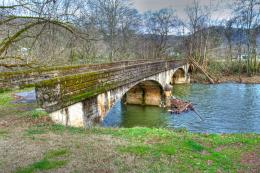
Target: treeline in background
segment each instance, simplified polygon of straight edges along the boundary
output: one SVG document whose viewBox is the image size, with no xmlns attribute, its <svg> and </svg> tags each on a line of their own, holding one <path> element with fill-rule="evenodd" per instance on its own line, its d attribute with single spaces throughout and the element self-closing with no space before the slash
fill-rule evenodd
<svg viewBox="0 0 260 173">
<path fill-rule="evenodd" d="M 193 0 L 185 9 L 185 16 L 177 16 L 175 8 L 167 8 L 156 11 L 149 11 L 142 13 L 135 9 L 131 0 L 8 0 L 0 0 L 0 71 L 11 71 L 43 67 L 112 62 L 133 60 L 180 59 L 191 57 L 197 61 L 204 68 L 209 69 L 214 73 L 245 73 L 252 75 L 259 73 L 260 69 L 260 0 L 234 0 L 230 5 L 224 1 L 220 4 L 205 6 L 201 4 L 199 0 Z M 229 9 L 231 13 L 226 19 L 216 18 L 213 14 L 224 9 Z"/>
</svg>

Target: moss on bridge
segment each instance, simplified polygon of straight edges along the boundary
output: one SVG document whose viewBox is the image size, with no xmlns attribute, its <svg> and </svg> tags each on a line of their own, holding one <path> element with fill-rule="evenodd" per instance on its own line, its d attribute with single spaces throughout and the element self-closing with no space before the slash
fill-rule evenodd
<svg viewBox="0 0 260 173">
<path fill-rule="evenodd" d="M 4 88 L 23 87 L 34 86 L 36 82 L 48 79 L 53 78 L 53 76 L 61 76 L 72 75 L 72 74 L 84 71 L 94 71 L 102 69 L 106 69 L 114 67 L 126 66 L 135 64 L 135 62 L 139 63 L 143 63 L 146 61 L 140 60 L 138 61 L 122 61 L 109 63 L 99 64 L 100 63 L 94 64 L 70 65 L 66 66 L 42 67 L 32 68 L 33 69 L 17 71 L 9 72 L 1 72 L 0 75 L 0 88 Z"/>
<path fill-rule="evenodd" d="M 35 74 L 39 74 L 52 71 L 65 71 L 69 70 L 76 69 L 83 67 L 87 67 L 89 65 L 73 65 L 71 66 L 62 66 L 48 67 L 42 68 L 44 67 L 30 69 L 30 70 L 15 71 L 11 72 L 1 72 L 0 74 L 0 78 L 6 79 L 9 78 L 17 76 L 23 76 Z"/>
<path fill-rule="evenodd" d="M 97 95 L 101 93 L 103 93 L 107 91 L 117 87 L 119 83 L 120 82 L 115 82 L 107 84 L 106 84 L 103 86 L 98 86 L 97 88 L 93 88 L 93 89 L 84 93 L 74 96 L 71 97 L 64 101 L 67 101 L 73 103 L 81 101 L 87 98 L 89 98 Z"/>
</svg>

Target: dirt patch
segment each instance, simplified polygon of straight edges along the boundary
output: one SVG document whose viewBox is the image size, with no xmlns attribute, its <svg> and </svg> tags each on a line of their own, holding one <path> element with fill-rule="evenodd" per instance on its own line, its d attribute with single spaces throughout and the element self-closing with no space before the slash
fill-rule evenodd
<svg viewBox="0 0 260 173">
<path fill-rule="evenodd" d="M 41 117 L 37 118 L 23 117 L 12 117 L 7 116 L 1 119 L 0 120 L 0 128 L 21 127 L 27 127 L 38 124 L 44 124 L 48 125 L 53 124 L 53 123 L 50 117 L 46 116 Z"/>
<path fill-rule="evenodd" d="M 94 173 L 113 173 L 115 171 L 113 170 L 108 170 L 102 169 L 101 169 L 94 170 Z"/>
<path fill-rule="evenodd" d="M 225 147 L 224 146 L 220 146 L 214 149 L 215 152 L 219 152 L 223 150 Z"/>
<path fill-rule="evenodd" d="M 260 171 L 260 153 L 258 152 L 250 152 L 243 154 L 241 158 L 241 164 L 246 166 L 250 168 L 250 172 L 253 173 L 259 173 Z"/>
<path fill-rule="evenodd" d="M 144 142 L 144 144 L 163 144 L 164 142 L 161 138 L 157 137 L 156 137 L 149 139 Z"/>
</svg>

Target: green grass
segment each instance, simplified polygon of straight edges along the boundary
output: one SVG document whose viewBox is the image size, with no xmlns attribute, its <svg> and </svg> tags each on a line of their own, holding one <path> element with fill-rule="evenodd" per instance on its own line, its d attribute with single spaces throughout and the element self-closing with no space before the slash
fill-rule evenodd
<svg viewBox="0 0 260 173">
<path fill-rule="evenodd" d="M 126 146 L 120 147 L 118 148 L 120 152 L 125 152 L 134 154 L 139 155 L 150 155 L 154 156 L 169 155 L 174 155 L 176 152 L 176 147 L 175 147 L 172 145 L 139 145 L 135 146 Z"/>
<path fill-rule="evenodd" d="M 118 148 L 120 152 L 127 152 L 132 153 L 138 155 L 142 155 L 147 154 L 152 152 L 154 150 L 149 146 L 140 145 L 138 146 L 126 146 L 120 147 Z"/>
<path fill-rule="evenodd" d="M 33 172 L 49 170 L 59 168 L 64 166 L 67 162 L 66 160 L 57 160 L 64 156 L 68 155 L 68 150 L 66 149 L 59 149 L 57 150 L 52 150 L 48 152 L 45 154 L 43 159 L 33 163 L 29 165 L 24 168 L 20 168 L 15 172 L 18 173 L 33 173 Z"/>
<path fill-rule="evenodd" d="M 37 124 L 39 125 L 32 126 L 24 131 L 24 136 L 32 137 L 34 139 L 35 136 L 43 134 L 47 134 L 51 132 L 53 133 L 60 134 L 68 133 L 73 135 L 73 134 L 77 135 L 78 134 L 83 134 L 87 133 L 86 129 L 80 128 L 70 127 L 66 127 L 62 125 L 55 124 L 51 125 L 45 124 Z"/>
<path fill-rule="evenodd" d="M 15 105 L 10 103 L 10 102 L 14 100 L 12 96 L 12 94 L 15 94 L 17 92 L 23 92 L 32 90 L 35 88 L 25 88 L 23 89 L 18 89 L 14 90 L 8 89 L 0 89 L 0 107 L 2 106 L 6 106 Z"/>
<path fill-rule="evenodd" d="M 18 92 L 30 91 L 34 88 L 24 88 L 26 89 L 21 89 L 5 90 L 2 92 L 0 92 L 0 117 L 9 116 L 14 117 L 29 116 L 33 118 L 37 118 L 46 115 L 46 112 L 36 109 L 36 103 L 13 103 L 12 101 L 16 100 L 15 99 L 13 95 Z"/>
<path fill-rule="evenodd" d="M 46 111 L 39 109 L 35 109 L 31 111 L 28 113 L 29 116 L 35 119 L 38 118 L 45 116 L 49 115 L 48 114 Z"/>
<path fill-rule="evenodd" d="M 141 172 L 145 170 L 148 172 L 189 172 L 192 170 L 196 172 L 236 172 L 239 170 L 248 170 L 248 165 L 241 165 L 241 157 L 243 153 L 250 152 L 256 152 L 256 147 L 260 145 L 260 136 L 256 134 L 227 134 L 223 135 L 217 134 L 201 134 L 191 133 L 184 130 L 173 130 L 167 129 L 145 128 L 96 128 L 88 129 L 68 127 L 60 125 L 46 125 L 42 124 L 31 127 L 25 131 L 26 134 L 34 136 L 51 133 L 58 135 L 68 135 L 82 137 L 90 135 L 96 138 L 101 139 L 106 136 L 111 136 L 126 142 L 116 144 L 114 151 L 119 156 L 126 155 L 126 157 L 133 156 L 140 162 L 142 163 L 142 167 L 138 168 Z M 53 170 L 65 166 L 69 159 L 69 153 L 67 149 L 61 148 L 63 149 L 49 151 L 45 154 L 43 159 L 36 162 L 24 168 L 19 169 L 18 172 L 34 172 L 48 170 Z M 87 148 L 88 152 L 106 152 L 106 148 L 104 148 L 100 151 L 96 151 L 95 146 L 103 145 L 98 139 L 96 144 L 90 144 Z M 125 169 L 138 169 L 133 165 L 124 165 Z M 67 161 L 56 159 L 58 158 L 64 158 L 66 155 Z M 74 145 L 78 149 L 84 146 Z M 125 163 L 119 161 L 120 165 Z M 75 141 L 76 143 L 80 141 Z"/>
<path fill-rule="evenodd" d="M 41 171 L 53 169 L 61 167 L 65 165 L 66 163 L 66 161 L 51 161 L 44 159 L 42 160 L 41 160 L 32 164 L 25 168 L 18 170 L 17 173 L 32 173 L 37 171 Z"/>
<path fill-rule="evenodd" d="M 149 128 L 121 128 L 117 129 L 109 128 L 97 128 L 87 129 L 67 127 L 59 125 L 51 125 L 49 126 L 37 126 L 37 128 L 43 130 L 62 135 L 65 133 L 72 135 L 81 135 L 112 136 L 127 141 L 127 144 L 119 145 L 114 149 L 120 154 L 128 154 L 140 157 L 141 158 L 145 158 L 143 161 L 152 159 L 154 165 L 147 166 L 145 169 L 151 170 L 151 172 L 171 169 L 176 171 L 187 172 L 191 170 L 195 170 L 198 172 L 215 172 L 219 171 L 226 172 L 236 172 L 247 166 L 241 164 L 240 160 L 243 153 L 255 151 L 256 146 L 260 146 L 260 137 L 256 134 L 228 134 L 224 135 L 216 134 L 201 134 L 191 133 L 184 130 L 173 130 Z M 217 151 L 220 146 L 221 150 Z"/>
<path fill-rule="evenodd" d="M 200 152 L 204 150 L 204 147 L 196 142 L 191 140 L 188 140 L 186 143 L 187 147 L 192 150 L 195 151 L 196 151 Z"/>
<path fill-rule="evenodd" d="M 62 148 L 63 149 L 53 150 L 52 150 L 48 152 L 45 154 L 45 158 L 51 159 L 66 155 L 68 154 L 68 149 Z"/>
<path fill-rule="evenodd" d="M 20 136 L 22 141 L 39 146 L 37 153 L 44 151 L 51 142 L 55 147 L 60 139 L 65 140 L 59 144 L 60 149 L 47 151 L 42 157 L 28 165 L 18 169 L 17 173 L 50 172 L 55 172 L 58 168 L 67 169 L 67 163 L 74 159 L 71 155 L 79 155 L 83 162 L 89 164 L 89 166 L 104 167 L 112 163 L 116 171 L 120 172 L 217 172 L 249 172 L 250 165 L 242 164 L 241 159 L 242 155 L 248 152 L 257 152 L 260 147 L 260 135 L 256 134 L 205 134 L 191 133 L 184 129 L 171 130 L 173 129 L 143 128 L 139 127 L 133 128 L 94 128 L 88 129 L 69 127 L 40 122 L 34 125 L 30 125 L 21 131 L 22 134 L 14 134 L 12 127 L 5 127 L 0 130 L 0 140 L 7 136 L 11 138 Z M 0 94 L 0 103 L 1 113 L 5 112 L 9 116 L 17 116 L 26 115 L 25 118 L 38 118 L 45 115 L 45 112 L 35 109 L 35 105 L 11 104 L 12 99 L 11 95 L 13 91 L 8 91 Z M 84 160 L 87 156 L 91 157 L 97 153 L 94 163 Z M 5 160 L 0 160 L 0 169 L 5 167 Z M 18 109 L 32 107 L 31 111 L 21 111 Z M 128 158 L 134 158 L 135 162 L 129 162 Z M 103 161 L 98 158 L 104 155 Z M 80 168 L 76 167 L 75 169 L 83 170 Z M 72 172 L 74 170 L 67 170 Z"/>
<path fill-rule="evenodd" d="M 202 171 L 209 170 L 209 172 L 216 172 L 217 170 L 221 170 L 225 172 L 235 172 L 242 167 L 239 160 L 243 152 L 251 151 L 256 146 L 260 146 L 260 139 L 259 135 L 253 134 L 240 134 L 220 135 L 216 134 L 212 135 L 195 134 L 184 131 L 178 132 L 165 129 L 136 128 L 129 129 L 95 129 L 96 133 L 108 134 L 128 140 L 131 143 L 127 146 L 119 146 L 118 148 L 119 152 L 132 154 L 139 156 L 145 156 L 159 162 L 161 157 L 173 156 L 177 158 L 179 162 L 186 166 L 185 168 L 177 166 L 174 170 L 190 171 L 189 165 L 195 170 Z M 220 152 L 215 151 L 217 147 L 224 147 Z M 244 147 L 238 148 L 235 146 L 239 144 Z M 211 165 L 208 165 L 210 161 Z"/>
<path fill-rule="evenodd" d="M 33 127 L 28 129 L 27 129 L 25 134 L 29 136 L 41 134 L 45 134 L 48 132 L 46 130 L 38 128 Z"/>
<path fill-rule="evenodd" d="M 3 138 L 7 137 L 9 132 L 5 130 L 0 129 L 0 139 Z"/>
<path fill-rule="evenodd" d="M 2 92 L 4 93 L 0 93 L 0 106 L 5 106 L 9 104 L 10 104 L 11 100 L 12 102 L 11 92 Z"/>
</svg>

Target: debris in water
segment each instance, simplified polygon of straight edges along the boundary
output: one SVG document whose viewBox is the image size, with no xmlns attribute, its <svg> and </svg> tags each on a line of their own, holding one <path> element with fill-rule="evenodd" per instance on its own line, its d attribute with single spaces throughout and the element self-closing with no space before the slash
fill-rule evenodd
<svg viewBox="0 0 260 173">
<path fill-rule="evenodd" d="M 169 110 L 167 111 L 170 112 L 172 114 L 179 114 L 183 112 L 191 111 L 195 111 L 193 112 L 196 113 L 196 116 L 197 114 L 202 121 L 202 117 L 199 114 L 194 108 L 192 103 L 191 102 L 187 102 L 176 98 L 174 97 L 172 97 L 170 101 L 171 102 L 171 106 Z"/>
<path fill-rule="evenodd" d="M 186 112 L 190 110 L 194 110 L 192 103 L 190 102 L 183 101 L 174 97 L 172 97 L 170 101 L 171 102 L 171 106 L 169 110 L 167 111 L 174 114 L 179 114 L 183 112 Z"/>
</svg>

